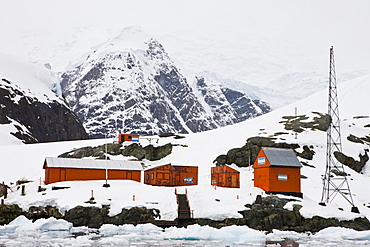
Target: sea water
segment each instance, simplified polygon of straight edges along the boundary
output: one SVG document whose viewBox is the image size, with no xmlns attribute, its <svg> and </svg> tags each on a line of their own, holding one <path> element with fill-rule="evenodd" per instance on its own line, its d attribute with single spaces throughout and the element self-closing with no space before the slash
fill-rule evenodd
<svg viewBox="0 0 370 247">
<path fill-rule="evenodd" d="M 356 231 L 352 229 L 337 227 L 331 227 L 324 229 L 317 233 L 300 233 L 275 230 L 269 233 L 252 229 L 246 226 L 229 226 L 218 229 L 207 226 L 191 225 L 185 228 L 172 227 L 163 229 L 152 224 L 132 225 L 125 225 L 117 226 L 108 224 L 103 226 L 98 229 L 93 229 L 85 227 L 73 227 L 72 224 L 64 220 L 58 220 L 54 218 L 44 219 L 40 219 L 33 222 L 22 216 L 20 216 L 9 224 L 4 226 L 0 226 L 0 246 L 28 247 L 29 246 L 94 246 L 140 246 L 144 247 L 155 246 L 213 246 L 217 247 L 250 246 L 288 246 L 292 247 L 301 246 L 370 246 L 370 231 Z"/>
<path fill-rule="evenodd" d="M 15 247 L 29 247 L 37 246 L 44 247 L 48 246 L 52 247 L 57 246 L 89 246 L 93 247 L 106 246 L 121 246 L 144 247 L 150 247 L 159 246 L 168 247 L 173 246 L 184 247 L 189 246 L 230 247 L 255 246 L 255 247 L 264 246 L 287 246 L 291 247 L 304 246 L 357 246 L 370 246 L 370 241 L 366 240 L 346 240 L 340 239 L 336 240 L 330 239 L 323 239 L 317 240 L 304 237 L 301 239 L 288 240 L 290 239 L 280 240 L 272 240 L 245 242 L 232 242 L 216 240 L 186 239 L 163 239 L 153 238 L 149 236 L 142 235 L 122 234 L 118 234 L 110 236 L 103 236 L 96 233 L 92 233 L 85 235 L 81 235 L 77 236 L 63 231 L 59 231 L 55 232 L 38 232 L 20 233 L 0 234 L 0 246 Z"/>
</svg>

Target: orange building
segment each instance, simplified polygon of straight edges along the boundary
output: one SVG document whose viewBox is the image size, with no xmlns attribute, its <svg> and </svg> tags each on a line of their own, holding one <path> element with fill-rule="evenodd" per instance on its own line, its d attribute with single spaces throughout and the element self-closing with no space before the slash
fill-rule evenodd
<svg viewBox="0 0 370 247">
<path fill-rule="evenodd" d="M 139 135 L 133 134 L 119 134 L 118 137 L 118 143 L 120 143 L 120 144 L 126 141 L 137 142 L 139 141 Z"/>
<path fill-rule="evenodd" d="M 302 197 L 300 179 L 300 170 L 302 166 L 292 149 L 273 148 L 267 147 L 262 147 L 259 152 L 257 157 L 253 165 L 254 171 L 254 186 L 263 189 L 266 193 L 290 195 L 295 196 Z"/>
<path fill-rule="evenodd" d="M 226 187 L 235 188 L 240 188 L 240 172 L 226 165 L 221 166 L 211 167 L 211 184 L 214 186 Z"/>
<path fill-rule="evenodd" d="M 198 185 L 198 166 L 181 166 L 168 164 L 166 165 L 158 166 L 144 171 L 144 183 L 149 185 L 162 186 L 181 186 Z"/>
<path fill-rule="evenodd" d="M 133 161 L 111 160 L 74 159 L 66 158 L 57 158 L 47 157 L 44 162 L 43 168 L 45 169 L 45 184 L 47 184 L 64 181 L 105 180 L 106 178 L 106 169 L 108 172 L 108 180 L 131 180 L 139 182 L 141 181 L 141 173 L 142 167 L 140 163 Z"/>
</svg>

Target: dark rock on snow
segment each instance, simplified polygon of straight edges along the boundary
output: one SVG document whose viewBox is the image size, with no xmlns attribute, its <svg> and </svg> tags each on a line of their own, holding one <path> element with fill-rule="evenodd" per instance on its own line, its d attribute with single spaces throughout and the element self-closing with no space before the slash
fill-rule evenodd
<svg viewBox="0 0 370 247">
<path fill-rule="evenodd" d="M 109 143 L 111 144 L 102 145 L 95 147 L 85 147 L 73 150 L 62 154 L 57 157 L 62 158 L 72 158 L 95 157 L 98 159 L 105 159 L 106 148 L 109 155 L 115 155 L 132 156 L 140 160 L 146 159 L 152 161 L 159 160 L 171 154 L 172 150 L 172 144 L 170 143 L 166 144 L 162 146 L 155 147 L 152 145 L 150 145 L 143 147 L 138 143 L 133 143 L 129 145 L 123 147 L 123 145 L 119 144 L 115 144 Z"/>
<path fill-rule="evenodd" d="M 279 143 L 275 143 L 274 138 L 260 137 L 252 137 L 247 139 L 247 143 L 243 147 L 239 148 L 234 148 L 228 151 L 226 155 L 221 155 L 216 158 L 213 162 L 218 166 L 228 164 L 235 164 L 240 167 L 247 167 L 254 164 L 253 163 L 257 156 L 259 151 L 261 147 L 268 147 L 287 148 L 296 149 L 300 147 L 298 144 Z"/>
<path fill-rule="evenodd" d="M 11 204 L 13 205 L 0 205 L 0 225 L 4 225 L 9 223 L 13 220 L 19 216 L 23 214 L 23 210 L 16 204 Z"/>
<path fill-rule="evenodd" d="M 284 116 L 281 118 L 285 119 L 279 123 L 285 124 L 284 125 L 286 130 L 291 130 L 300 133 L 307 129 L 325 131 L 329 128 L 331 122 L 331 118 L 328 114 L 324 114 L 317 112 L 311 112 L 313 113 L 319 115 L 315 117 L 314 116 L 313 120 L 308 122 L 309 121 L 306 120 L 310 118 L 305 115 L 291 116 Z"/>
<path fill-rule="evenodd" d="M 72 223 L 74 227 L 83 226 L 87 226 L 91 228 L 98 228 L 104 224 L 113 224 L 117 225 L 128 224 L 132 224 L 136 225 L 142 223 L 146 223 L 160 218 L 160 213 L 158 209 L 148 209 L 144 207 L 135 207 L 128 209 L 122 209 L 121 213 L 112 217 L 108 216 L 109 210 L 109 206 L 103 206 L 102 208 L 77 206 L 67 211 L 64 216 L 59 211 L 56 207 L 50 206 L 43 207 L 41 206 L 31 206 L 28 211 L 24 211 L 16 204 L 12 205 L 0 205 L 0 225 L 8 224 L 20 215 L 24 215 L 29 219 L 35 221 L 42 218 L 48 218 L 53 217 L 57 219 L 63 219 Z"/>
<path fill-rule="evenodd" d="M 355 159 L 340 152 L 334 152 L 334 155 L 337 160 L 341 163 L 347 166 L 353 170 L 359 173 L 361 172 L 363 168 L 366 164 L 369 159 L 368 152 L 367 148 L 365 151 L 365 154 L 359 154 L 359 161 L 356 161 Z"/>
<path fill-rule="evenodd" d="M 334 218 L 324 218 L 319 216 L 315 216 L 311 218 L 305 218 L 300 215 L 299 211 L 302 206 L 294 203 L 292 211 L 283 208 L 287 202 L 295 200 L 283 199 L 276 197 L 267 197 L 262 198 L 262 202 L 244 205 L 249 209 L 238 212 L 243 215 L 243 218 L 238 218 L 226 219 L 222 221 L 215 221 L 207 219 L 196 219 L 194 223 L 201 225 L 208 225 L 217 228 L 233 225 L 246 225 L 251 228 L 258 230 L 268 231 L 272 231 L 273 229 L 294 231 L 299 232 L 310 232 L 314 233 L 328 227 L 342 227 L 351 228 L 360 231 L 370 229 L 370 223 L 367 218 L 356 218 L 353 220 L 346 220 L 340 221 Z"/>
<path fill-rule="evenodd" d="M 301 205 L 297 204 L 293 204 L 293 211 L 284 209 L 285 204 L 290 201 L 296 201 L 293 199 L 283 199 L 276 197 L 261 197 L 260 200 L 252 204 L 244 205 L 249 209 L 240 211 L 239 212 L 244 218 L 230 218 L 219 221 L 201 218 L 189 220 L 185 222 L 181 222 L 181 226 L 192 224 L 206 225 L 217 228 L 234 225 L 245 225 L 256 230 L 271 231 L 274 229 L 301 232 L 310 232 L 314 233 L 328 227 L 344 227 L 354 229 L 358 231 L 366 230 L 370 230 L 370 223 L 367 218 L 356 218 L 353 220 L 348 220 L 340 221 L 334 218 L 324 218 L 317 216 L 310 218 L 303 218 L 300 214 Z M 103 206 L 103 208 L 78 206 L 67 211 L 64 216 L 60 214 L 57 208 L 49 206 L 45 207 L 32 207 L 26 212 L 21 209 L 17 204 L 12 205 L 0 205 L 0 225 L 8 224 L 18 216 L 23 215 L 34 221 L 41 218 L 46 218 L 53 217 L 66 220 L 72 223 L 74 227 L 83 226 L 87 226 L 91 228 L 98 228 L 104 224 L 112 224 L 116 225 L 131 224 L 154 223 L 161 218 L 159 209 L 148 209 L 144 207 L 135 207 L 128 209 L 122 209 L 121 213 L 114 216 L 109 216 L 109 206 Z M 175 225 L 175 222 L 170 223 Z"/>
<path fill-rule="evenodd" d="M 6 79 L 6 83 L 0 85 L 0 115 L 0 124 L 8 124 L 12 121 L 18 122 L 15 125 L 18 130 L 17 132 L 11 133 L 12 134 L 25 143 L 47 142 L 86 139 L 90 138 L 89 137 L 76 115 L 64 104 L 57 101 L 41 102 L 37 98 L 28 96 L 18 87 Z"/>
<path fill-rule="evenodd" d="M 108 143 L 106 144 L 95 147 L 93 147 L 89 146 L 76 149 L 73 150 L 62 154 L 57 157 L 62 158 L 76 158 L 91 157 L 95 157 L 101 159 L 105 159 L 105 154 L 106 152 L 111 155 L 119 155 L 121 154 L 121 150 L 122 144 Z"/>
</svg>

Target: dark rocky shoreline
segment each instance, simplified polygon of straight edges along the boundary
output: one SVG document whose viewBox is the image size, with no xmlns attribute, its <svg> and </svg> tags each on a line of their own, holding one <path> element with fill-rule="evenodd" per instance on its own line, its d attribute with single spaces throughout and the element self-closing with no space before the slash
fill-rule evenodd
<svg viewBox="0 0 370 247">
<path fill-rule="evenodd" d="M 78 206 L 67 211 L 62 215 L 56 207 L 51 206 L 41 207 L 31 206 L 27 212 L 23 210 L 17 205 L 0 205 L 0 225 L 4 225 L 9 223 L 21 214 L 34 221 L 41 218 L 47 218 L 52 217 L 65 220 L 72 223 L 74 227 L 82 226 L 86 226 L 90 228 L 99 228 L 104 224 L 112 224 L 116 225 L 129 224 L 137 225 L 138 224 L 151 223 L 163 228 L 172 226 L 185 227 L 192 224 L 207 225 L 216 228 L 220 228 L 233 225 L 245 225 L 253 229 L 270 232 L 274 229 L 301 232 L 309 232 L 314 233 L 328 227 L 341 227 L 350 228 L 359 231 L 370 230 L 370 223 L 368 219 L 359 217 L 352 220 L 346 220 L 340 221 L 334 218 L 324 218 L 319 216 L 315 216 L 311 218 L 305 218 L 298 212 L 302 206 L 297 204 L 293 205 L 293 210 L 283 209 L 284 205 L 293 199 L 285 199 L 269 196 L 271 197 L 261 198 L 252 204 L 246 204 L 246 210 L 238 212 L 244 217 L 240 218 L 230 218 L 219 221 L 201 218 L 197 218 L 184 220 L 164 221 L 160 219 L 160 213 L 158 209 L 148 209 L 144 207 L 135 207 L 128 209 L 122 209 L 121 213 L 114 216 L 109 216 L 109 206 L 104 206 L 101 208 L 93 206 L 86 207 Z"/>
</svg>

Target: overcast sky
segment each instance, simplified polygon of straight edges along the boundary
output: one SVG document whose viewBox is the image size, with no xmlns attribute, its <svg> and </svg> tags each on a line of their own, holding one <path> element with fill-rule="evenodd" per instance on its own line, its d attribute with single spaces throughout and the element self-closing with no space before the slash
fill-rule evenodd
<svg viewBox="0 0 370 247">
<path fill-rule="evenodd" d="M 59 51 L 61 61 L 65 64 L 69 55 L 71 60 L 85 52 L 92 46 L 105 41 L 125 27 L 132 25 L 138 25 L 159 40 L 176 63 L 190 71 L 195 66 L 204 66 L 204 70 L 216 70 L 224 73 L 226 77 L 234 77 L 238 79 L 244 79 L 254 71 L 270 70 L 276 72 L 280 70 L 284 73 L 307 70 L 327 69 L 330 46 L 334 44 L 337 68 L 346 71 L 370 68 L 370 36 L 369 32 L 370 14 L 370 1 L 364 0 L 349 1 L 339 0 L 278 0 L 259 1 L 243 0 L 155 0 L 140 0 L 136 1 L 118 0 L 99 1 L 95 0 L 77 1 L 68 0 L 60 1 L 41 0 L 25 1 L 16 1 L 0 0 L 2 11 L 0 15 L 0 30 L 3 34 L 0 43 L 0 51 L 22 56 L 32 60 L 51 60 L 57 64 L 57 55 L 50 50 L 60 50 L 62 39 L 65 52 Z M 82 52 L 80 46 L 72 52 L 68 45 L 72 46 L 85 38 L 86 50 Z M 265 60 L 266 68 L 261 64 L 253 69 L 253 62 L 260 57 Z M 242 66 L 250 67 L 250 71 Z M 53 48 L 53 43 L 59 47 Z M 235 69 L 239 64 L 240 68 Z"/>
</svg>

